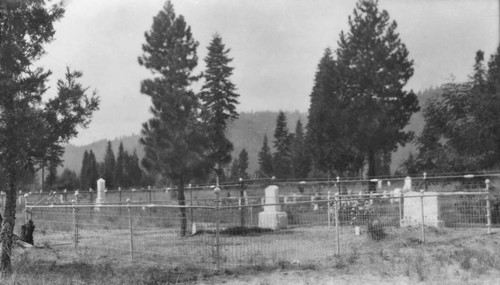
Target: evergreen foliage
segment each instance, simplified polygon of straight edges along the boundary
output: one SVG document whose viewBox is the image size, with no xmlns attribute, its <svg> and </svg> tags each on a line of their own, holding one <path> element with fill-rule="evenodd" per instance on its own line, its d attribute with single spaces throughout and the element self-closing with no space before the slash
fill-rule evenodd
<svg viewBox="0 0 500 285">
<path fill-rule="evenodd" d="M 81 72 L 73 72 L 68 69 L 64 79 L 57 82 L 57 95 L 45 101 L 43 96 L 48 89 L 45 85 L 51 73 L 33 65 L 44 53 L 44 45 L 52 40 L 55 32 L 53 23 L 63 16 L 64 10 L 60 4 L 52 4 L 42 0 L 26 0 L 22 1 L 2 1 L 0 8 L 0 151 L 0 163 L 3 167 L 3 175 L 7 181 L 6 194 L 2 227 L 0 234 L 0 270 L 4 278 L 12 273 L 11 256 L 13 232 L 15 224 L 16 205 L 18 186 L 26 175 L 33 176 L 37 166 L 44 166 L 48 150 L 63 149 L 59 146 L 78 134 L 78 127 L 86 127 L 90 121 L 91 115 L 98 107 L 99 100 L 95 95 L 87 96 L 86 91 L 77 81 L 81 76 Z"/>
<path fill-rule="evenodd" d="M 248 166 L 248 160 L 249 158 L 248 153 L 245 149 L 241 149 L 243 150 L 239 153 L 238 162 L 238 179 L 240 178 L 247 179 L 250 177 L 249 176 L 247 172 Z"/>
<path fill-rule="evenodd" d="M 402 90 L 413 74 L 413 61 L 408 58 L 408 51 L 396 31 L 397 25 L 395 21 L 391 22 L 387 11 L 378 9 L 378 2 L 374 0 L 359 0 L 352 17 L 349 17 L 349 29 L 347 33 L 341 32 L 335 59 L 330 50 L 326 50 L 319 64 L 311 97 L 311 103 L 307 130 L 313 164 L 313 172 L 320 170 L 329 173 L 337 172 L 339 176 L 346 172 L 354 172 L 368 162 L 368 176 L 372 177 L 382 173 L 377 167 L 377 157 L 395 150 L 398 144 L 403 145 L 412 139 L 413 133 L 404 130 L 412 114 L 419 110 L 417 97 L 413 92 Z"/>
<path fill-rule="evenodd" d="M 153 173 L 157 173 L 169 178 L 177 185 L 179 206 L 185 205 L 184 185 L 189 182 L 195 174 L 199 174 L 206 170 L 207 165 L 205 160 L 207 136 L 205 127 L 199 117 L 199 100 L 190 88 L 191 84 L 200 77 L 193 75 L 193 71 L 197 65 L 197 59 L 196 49 L 198 44 L 192 37 L 191 29 L 186 23 L 183 16 L 176 15 L 172 4 L 169 0 L 153 19 L 152 29 L 144 34 L 146 42 L 142 47 L 144 53 L 139 59 L 139 64 L 150 70 L 155 77 L 141 81 L 141 93 L 151 97 L 152 105 L 150 109 L 153 117 L 143 124 L 141 142 L 145 147 L 145 156 L 142 163 L 147 170 Z M 181 236 L 185 236 L 187 232 L 187 217 L 185 208 L 181 207 Z"/>
<path fill-rule="evenodd" d="M 348 111 L 348 107 L 350 100 L 343 96 L 342 81 L 342 76 L 333 57 L 331 50 L 327 48 L 318 65 L 315 77 L 313 89 L 310 96 L 310 104 L 308 116 L 307 133 L 306 139 L 311 161 L 311 176 L 315 177 L 320 176 L 343 176 L 355 171 L 363 166 L 364 156 L 354 142 L 355 140 L 351 132 L 351 125 L 353 122 Z"/>
<path fill-rule="evenodd" d="M 272 166 L 273 161 L 273 157 L 270 148 L 269 148 L 267 135 L 264 135 L 264 137 L 262 147 L 258 154 L 259 168 L 258 172 L 258 176 L 262 178 L 269 178 L 273 176 L 274 176 L 273 165 Z"/>
<path fill-rule="evenodd" d="M 58 177 L 56 185 L 57 185 L 56 188 L 60 190 L 71 190 L 78 189 L 79 185 L 79 182 L 78 177 L 76 173 L 66 168 L 65 168 L 60 176 Z"/>
<path fill-rule="evenodd" d="M 208 48 L 208 54 L 205 59 L 206 69 L 203 76 L 205 81 L 200 93 L 200 98 L 202 102 L 202 118 L 207 125 L 205 129 L 209 132 L 208 137 L 209 142 L 207 160 L 210 165 L 216 167 L 217 175 L 221 176 L 223 167 L 231 161 L 231 152 L 233 149 L 233 144 L 226 138 L 227 124 L 239 117 L 236 111 L 237 99 L 239 96 L 236 92 L 236 88 L 230 80 L 234 68 L 229 66 L 232 59 L 228 57 L 230 50 L 225 48 L 221 36 L 215 33 Z"/>
<path fill-rule="evenodd" d="M 484 65 L 484 53 L 479 50 L 476 54 L 473 72 L 468 82 L 450 83 L 444 84 L 441 88 L 443 92 L 430 99 L 423 111 L 425 121 L 425 125 L 422 133 L 416 140 L 418 152 L 416 157 L 409 157 L 403 166 L 422 172 L 468 172 L 492 169 L 500 167 L 500 124 L 497 118 L 500 111 L 500 93 L 497 88 L 500 77 L 498 73 L 500 46 L 496 53 L 491 58 L 486 69 Z"/>
<path fill-rule="evenodd" d="M 300 120 L 296 122 L 296 127 L 292 143 L 292 177 L 296 179 L 302 179 L 307 178 L 309 171 L 310 160 L 307 151 L 305 143 L 305 136 L 302 124 Z"/>
<path fill-rule="evenodd" d="M 82 162 L 82 164 L 80 174 L 80 188 L 84 189 L 88 187 L 89 184 L 90 186 L 89 167 L 90 169 L 89 162 L 89 155 L 88 151 L 85 151 L 83 155 Z"/>
<path fill-rule="evenodd" d="M 377 176 L 376 159 L 377 152 L 386 152 L 393 151 L 399 144 L 403 145 L 412 139 L 413 133 L 404 130 L 412 114 L 419 110 L 417 96 L 411 91 L 404 91 L 404 87 L 413 74 L 413 61 L 408 58 L 409 53 L 396 31 L 397 25 L 396 21 L 391 21 L 387 11 L 378 9 L 378 1 L 372 0 L 360 0 L 357 4 L 353 16 L 349 18 L 349 32 L 340 34 L 337 52 L 337 65 L 343 77 L 342 84 L 343 95 L 349 103 L 345 110 L 352 115 L 349 119 L 353 140 L 359 151 L 367 156 L 368 166 L 368 177 Z"/>
<path fill-rule="evenodd" d="M 234 158 L 232 164 L 231 163 L 230 177 L 232 181 L 237 181 L 240 177 L 239 170 L 240 172 L 240 164 L 238 158 Z"/>
<path fill-rule="evenodd" d="M 287 125 L 287 121 L 284 112 L 280 111 L 276 120 L 276 126 L 274 136 L 274 145 L 275 151 L 273 155 L 273 165 L 274 171 L 276 178 L 281 179 L 287 179 L 291 177 L 291 144 L 293 136 L 289 133 Z"/>
<path fill-rule="evenodd" d="M 91 189 L 96 190 L 97 188 L 97 181 L 100 177 L 98 169 L 98 163 L 97 163 L 95 155 L 92 150 L 90 150 L 88 156 L 88 166 L 87 171 L 88 179 L 88 184 L 85 189 Z"/>
<path fill-rule="evenodd" d="M 124 144 L 120 141 L 117 158 L 116 159 L 115 170 L 114 179 L 114 183 L 116 187 L 121 187 L 125 186 L 123 181 L 124 179 L 125 157 L 125 153 L 123 145 Z"/>
<path fill-rule="evenodd" d="M 116 162 L 114 153 L 112 149 L 111 141 L 108 141 L 105 155 L 103 165 L 103 169 L 101 173 L 102 178 L 105 180 L 106 186 L 107 188 L 111 189 L 115 188 L 114 177 L 116 170 L 115 171 L 116 166 Z"/>
</svg>

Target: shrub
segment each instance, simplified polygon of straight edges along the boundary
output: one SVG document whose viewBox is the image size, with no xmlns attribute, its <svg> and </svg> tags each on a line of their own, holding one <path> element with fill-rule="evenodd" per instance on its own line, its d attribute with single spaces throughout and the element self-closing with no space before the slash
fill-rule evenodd
<svg viewBox="0 0 500 285">
<path fill-rule="evenodd" d="M 381 222 L 377 219 L 370 219 L 368 223 L 367 229 L 370 237 L 375 240 L 380 240 L 384 239 L 387 235 Z"/>
</svg>

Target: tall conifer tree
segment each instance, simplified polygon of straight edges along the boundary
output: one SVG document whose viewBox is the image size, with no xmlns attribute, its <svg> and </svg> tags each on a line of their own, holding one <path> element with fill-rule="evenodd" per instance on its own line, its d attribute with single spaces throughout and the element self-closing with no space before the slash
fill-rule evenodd
<svg viewBox="0 0 500 285">
<path fill-rule="evenodd" d="M 115 187 L 114 179 L 116 164 L 115 156 L 113 151 L 112 148 L 111 141 L 108 141 L 103 164 L 103 172 L 101 176 L 105 180 L 106 186 L 107 188 L 111 189 Z"/>
<path fill-rule="evenodd" d="M 185 205 L 184 185 L 190 181 L 195 173 L 200 171 L 205 162 L 204 158 L 207 140 L 206 129 L 200 122 L 199 113 L 199 100 L 191 89 L 191 84 L 200 78 L 193 74 L 198 58 L 196 52 L 198 44 L 192 37 L 191 29 L 186 23 L 182 15 L 177 16 L 172 4 L 169 0 L 153 19 L 151 30 L 145 33 L 145 43 L 142 47 L 144 53 L 139 59 L 139 64 L 150 70 L 154 74 L 153 78 L 141 81 L 141 93 L 151 97 L 152 104 L 151 111 L 153 117 L 143 124 L 141 142 L 145 147 L 145 156 L 143 160 L 143 166 L 151 172 L 161 173 L 164 177 L 168 177 L 177 185 L 179 206 Z M 187 216 L 185 207 L 180 207 L 181 225 L 181 235 L 185 236 L 187 232 Z"/>
<path fill-rule="evenodd" d="M 98 98 L 94 96 L 87 96 L 86 89 L 76 82 L 82 73 L 67 70 L 65 79 L 57 81 L 57 94 L 48 99 L 43 97 L 47 90 L 46 83 L 49 79 L 51 72 L 33 64 L 45 53 L 44 45 L 52 40 L 55 32 L 54 23 L 64 15 L 64 9 L 60 3 L 55 4 L 42 0 L 34 0 L 12 1 L 1 1 L 0 11 L 0 154 L 1 176 L 5 177 L 7 183 L 4 188 L 5 195 L 2 226 L 0 234 L 0 272 L 3 277 L 8 277 L 12 272 L 11 258 L 15 224 L 17 193 L 19 185 L 25 177 L 33 176 L 37 165 L 43 164 L 47 152 L 67 142 L 78 133 L 78 127 L 86 127 L 90 121 L 92 113 L 98 106 Z"/>
<path fill-rule="evenodd" d="M 116 160 L 114 178 L 114 183 L 116 187 L 123 187 L 124 171 L 124 156 L 125 154 L 124 150 L 123 143 L 124 142 L 120 141 L 118 152 Z"/>
<path fill-rule="evenodd" d="M 274 136 L 274 146 L 275 150 L 273 158 L 273 162 L 274 172 L 277 178 L 282 179 L 288 179 L 291 175 L 291 141 L 292 137 L 288 130 L 286 116 L 283 111 L 280 111 L 277 118 L 276 122 L 276 126 Z"/>
<path fill-rule="evenodd" d="M 204 75 L 205 82 L 201 89 L 200 96 L 202 102 L 203 118 L 208 125 L 207 129 L 209 132 L 209 148 L 208 161 L 210 165 L 214 165 L 218 176 L 221 176 L 223 167 L 231 161 L 231 152 L 233 149 L 233 144 L 227 139 L 226 134 L 227 126 L 228 122 L 235 120 L 238 116 L 236 110 L 237 100 L 239 96 L 236 92 L 236 88 L 230 79 L 234 68 L 228 65 L 233 61 L 228 55 L 230 51 L 223 43 L 220 35 L 215 34 L 208 48 L 208 56 L 205 58 L 206 68 Z"/>
<path fill-rule="evenodd" d="M 249 160 L 248 151 L 247 153 L 246 149 L 242 149 L 240 153 L 239 152 L 238 162 L 239 160 L 238 167 L 238 172 L 239 178 L 248 179 L 249 177 L 248 173 L 247 172 Z"/>
<path fill-rule="evenodd" d="M 305 135 L 303 129 L 303 125 L 299 119 L 296 124 L 296 127 L 292 143 L 292 174 L 293 178 L 298 179 L 302 179 L 306 178 L 309 172 L 309 158 L 307 154 L 307 150 L 305 144 Z"/>
<path fill-rule="evenodd" d="M 273 159 L 272 154 L 270 148 L 268 144 L 268 140 L 267 135 L 264 135 L 263 144 L 258 154 L 259 167 L 258 174 L 260 177 L 267 178 L 271 177 L 274 175 L 272 161 Z"/>
<path fill-rule="evenodd" d="M 89 180 L 88 182 L 87 189 L 91 188 L 95 191 L 97 187 L 97 181 L 100 177 L 98 169 L 98 163 L 97 163 L 95 155 L 92 150 L 90 150 L 88 156 L 88 176 Z"/>
<path fill-rule="evenodd" d="M 413 133 L 404 130 L 412 114 L 419 110 L 417 96 L 411 91 L 407 91 L 403 89 L 413 74 L 413 62 L 409 57 L 409 52 L 401 41 L 397 32 L 397 23 L 390 20 L 389 14 L 386 10 L 379 11 L 377 0 L 360 0 L 357 4 L 352 17 L 349 17 L 349 33 L 341 33 L 337 51 L 337 66 L 342 76 L 342 95 L 348 98 L 350 103 L 345 109 L 350 115 L 350 121 L 355 123 L 350 126 L 354 143 L 362 153 L 366 155 L 368 162 L 368 177 L 376 176 L 376 156 L 377 152 L 394 150 L 398 144 L 403 145 L 412 139 Z M 371 184 L 370 191 L 376 190 Z"/>
<path fill-rule="evenodd" d="M 84 189 L 88 188 L 89 182 L 90 181 L 89 174 L 89 154 L 87 150 L 85 150 L 83 156 L 82 160 L 82 164 L 80 174 L 80 188 Z"/>
</svg>

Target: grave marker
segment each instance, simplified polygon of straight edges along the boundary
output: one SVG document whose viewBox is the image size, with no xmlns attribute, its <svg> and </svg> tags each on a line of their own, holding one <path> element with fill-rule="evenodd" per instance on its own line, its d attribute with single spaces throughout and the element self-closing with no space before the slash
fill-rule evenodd
<svg viewBox="0 0 500 285">
<path fill-rule="evenodd" d="M 265 188 L 265 206 L 263 206 L 264 210 L 263 212 L 259 213 L 259 228 L 269 228 L 274 230 L 284 228 L 287 226 L 287 214 L 281 211 L 281 208 L 279 204 L 279 190 L 278 186 L 272 185 Z"/>
<path fill-rule="evenodd" d="M 425 226 L 444 227 L 444 221 L 440 220 L 439 205 L 439 196 L 437 192 L 419 192 L 411 191 L 403 194 L 403 217 L 401 223 L 402 226 L 416 226 L 422 224 L 422 209 L 423 211 L 423 218 Z"/>
</svg>

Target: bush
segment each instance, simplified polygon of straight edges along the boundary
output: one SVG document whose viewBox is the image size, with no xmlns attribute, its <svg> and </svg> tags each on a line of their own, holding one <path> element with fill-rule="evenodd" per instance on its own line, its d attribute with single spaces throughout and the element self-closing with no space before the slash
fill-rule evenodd
<svg viewBox="0 0 500 285">
<path fill-rule="evenodd" d="M 387 235 L 381 222 L 377 219 L 370 219 L 368 223 L 368 225 L 367 229 L 370 237 L 375 240 L 380 240 L 384 239 Z"/>
</svg>

